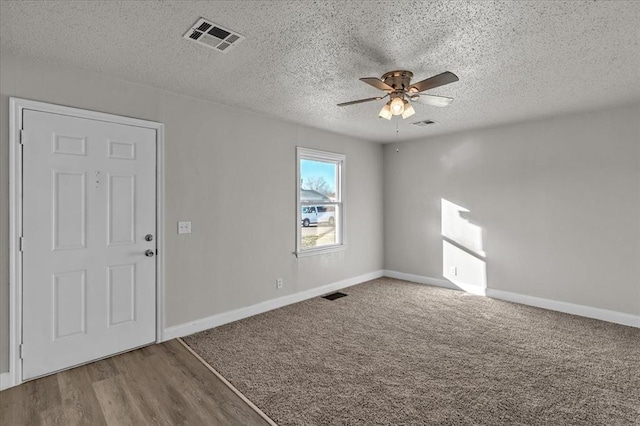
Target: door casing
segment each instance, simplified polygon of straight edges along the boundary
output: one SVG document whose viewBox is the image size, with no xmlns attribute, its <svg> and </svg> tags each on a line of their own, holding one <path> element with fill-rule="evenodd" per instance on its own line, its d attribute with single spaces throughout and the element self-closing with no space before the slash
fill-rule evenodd
<svg viewBox="0 0 640 426">
<path fill-rule="evenodd" d="M 10 97 L 9 160 L 9 176 L 10 196 L 9 200 L 10 216 L 9 251 L 10 257 L 9 280 L 9 373 L 3 373 L 0 390 L 22 384 L 22 365 L 20 349 L 22 342 L 22 254 L 20 245 L 22 234 L 22 145 L 21 138 L 23 125 L 22 120 L 24 110 L 32 110 L 153 129 L 156 133 L 156 215 L 157 237 L 156 278 L 156 343 L 164 341 L 163 335 L 164 327 L 164 209 L 164 124 L 156 122 L 29 100 Z"/>
</svg>

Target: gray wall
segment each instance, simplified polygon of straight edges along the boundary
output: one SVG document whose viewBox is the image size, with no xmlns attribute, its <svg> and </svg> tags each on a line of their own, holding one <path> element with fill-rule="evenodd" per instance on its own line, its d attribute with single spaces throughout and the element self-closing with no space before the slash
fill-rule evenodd
<svg viewBox="0 0 640 426">
<path fill-rule="evenodd" d="M 8 138 L 9 96 L 13 96 L 162 122 L 166 127 L 166 324 L 172 326 L 382 269 L 383 263 L 382 147 L 378 144 L 300 126 L 244 111 L 171 93 L 82 70 L 29 61 L 3 53 L 0 62 L 0 279 L 0 371 L 8 371 Z M 348 247 L 346 251 L 297 259 L 291 254 L 295 249 L 295 149 L 297 145 L 343 153 L 347 156 L 346 185 L 346 215 Z M 192 220 L 194 234 L 177 236 L 176 225 L 177 220 Z M 275 280 L 278 276 L 284 278 L 284 288 L 276 291 Z"/>
<path fill-rule="evenodd" d="M 385 269 L 435 278 L 443 277 L 440 205 L 442 197 L 471 211 L 464 216 L 472 223 L 481 227 L 489 288 L 632 314 L 640 313 L 640 106 L 630 106 L 614 109 L 430 138 L 420 141 L 386 145 L 384 149 L 385 199 Z"/>
<path fill-rule="evenodd" d="M 163 122 L 166 126 L 167 327 L 179 324 L 381 269 L 385 269 L 437 278 L 442 276 L 442 241 L 440 226 L 441 197 L 469 209 L 468 220 L 481 226 L 490 288 L 640 315 L 640 106 L 635 106 L 431 138 L 427 140 L 382 146 L 368 142 L 333 134 L 81 70 L 30 61 L 4 54 L 0 56 L 0 287 L 0 372 L 8 369 L 8 96 L 14 96 Z M 347 157 L 347 197 L 348 251 L 300 259 L 290 255 L 295 246 L 295 145 L 346 153 Z M 176 233 L 176 220 L 193 220 L 193 234 L 179 237 Z M 275 290 L 275 277 L 284 277 L 284 290 Z"/>
</svg>

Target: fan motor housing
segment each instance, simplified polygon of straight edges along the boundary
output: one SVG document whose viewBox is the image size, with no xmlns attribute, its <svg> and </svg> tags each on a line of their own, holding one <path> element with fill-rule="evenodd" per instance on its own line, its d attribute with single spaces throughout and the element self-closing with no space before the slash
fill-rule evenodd
<svg viewBox="0 0 640 426">
<path fill-rule="evenodd" d="M 413 79 L 413 74 L 411 71 L 403 70 L 395 70 L 397 71 L 386 72 L 381 78 L 385 83 L 392 87 L 397 91 L 405 91 L 409 88 L 412 77 Z"/>
</svg>

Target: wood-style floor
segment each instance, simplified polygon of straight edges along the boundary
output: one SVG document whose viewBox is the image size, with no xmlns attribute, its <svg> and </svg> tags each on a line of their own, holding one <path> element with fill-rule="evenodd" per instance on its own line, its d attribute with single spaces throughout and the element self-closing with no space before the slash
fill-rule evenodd
<svg viewBox="0 0 640 426">
<path fill-rule="evenodd" d="M 144 425 L 152 424 L 167 425 L 265 425 L 269 424 L 177 341 L 172 341 L 147 347 L 25 383 L 20 386 L 0 392 L 0 425 Z"/>
</svg>

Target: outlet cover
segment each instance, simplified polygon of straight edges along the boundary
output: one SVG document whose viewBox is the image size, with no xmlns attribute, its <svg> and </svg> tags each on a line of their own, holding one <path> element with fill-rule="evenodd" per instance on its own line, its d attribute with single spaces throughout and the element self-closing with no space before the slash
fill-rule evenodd
<svg viewBox="0 0 640 426">
<path fill-rule="evenodd" d="M 277 280 L 276 278 L 276 288 L 278 289 L 282 289 L 283 285 L 283 280 L 282 278 L 278 278 Z"/>
<path fill-rule="evenodd" d="M 191 222 L 189 221 L 179 221 L 178 224 L 178 234 L 190 234 L 191 232 Z"/>
</svg>

